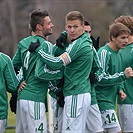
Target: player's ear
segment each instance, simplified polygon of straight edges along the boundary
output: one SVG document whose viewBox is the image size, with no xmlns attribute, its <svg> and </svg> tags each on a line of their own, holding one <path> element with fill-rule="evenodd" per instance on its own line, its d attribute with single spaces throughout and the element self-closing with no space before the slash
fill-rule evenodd
<svg viewBox="0 0 133 133">
<path fill-rule="evenodd" d="M 42 25 L 38 24 L 37 23 L 36 28 L 37 30 L 41 31 L 42 29 Z"/>
<path fill-rule="evenodd" d="M 82 26 L 84 30 L 85 25 L 83 23 Z"/>
<path fill-rule="evenodd" d="M 65 29 L 67 32 L 68 28 L 67 25 L 65 25 Z"/>
<path fill-rule="evenodd" d="M 115 41 L 115 37 L 111 36 L 111 41 Z"/>
</svg>

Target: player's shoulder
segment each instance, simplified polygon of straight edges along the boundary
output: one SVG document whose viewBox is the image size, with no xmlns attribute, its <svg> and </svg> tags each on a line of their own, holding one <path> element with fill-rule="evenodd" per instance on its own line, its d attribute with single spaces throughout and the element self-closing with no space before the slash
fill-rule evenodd
<svg viewBox="0 0 133 133">
<path fill-rule="evenodd" d="M 30 43 L 28 42 L 32 42 L 34 39 L 34 37 L 33 36 L 29 36 L 27 37 L 26 37 L 19 41 L 18 45 L 19 47 L 23 47 L 24 45 L 24 47 L 28 44 Z"/>
<path fill-rule="evenodd" d="M 29 36 L 27 37 L 26 37 L 20 40 L 19 42 L 27 41 L 28 40 L 32 38 L 33 38 L 33 36 Z"/>
<path fill-rule="evenodd" d="M 5 63 L 9 63 L 7 62 L 11 61 L 10 55 L 9 57 L 8 55 L 1 52 L 0 53 L 0 61 L 4 64 Z"/>
<path fill-rule="evenodd" d="M 108 43 L 106 43 L 106 44 L 98 49 L 98 55 L 101 55 L 105 57 L 106 56 L 110 56 L 111 54 L 111 49 L 108 45 Z"/>
<path fill-rule="evenodd" d="M 11 59 L 10 58 L 7 54 L 0 52 L 0 56 L 3 58 L 7 59 Z"/>
<path fill-rule="evenodd" d="M 98 52 L 106 51 L 107 52 L 109 47 L 107 42 L 105 45 L 101 46 L 98 50 Z"/>
</svg>

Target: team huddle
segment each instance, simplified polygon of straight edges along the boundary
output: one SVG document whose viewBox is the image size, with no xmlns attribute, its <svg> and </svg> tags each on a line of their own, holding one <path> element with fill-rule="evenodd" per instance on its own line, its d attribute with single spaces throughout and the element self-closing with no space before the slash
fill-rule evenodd
<svg viewBox="0 0 133 133">
<path fill-rule="evenodd" d="M 52 28 L 55 26 L 52 23 L 49 15 L 46 10 L 34 10 L 30 15 L 30 21 L 29 25 L 30 29 L 30 35 L 22 40 L 18 44 L 18 48 L 12 60 L 6 55 L 0 52 L 0 96 L 1 94 L 0 101 L 1 101 L 0 108 L 0 133 L 4 133 L 7 125 L 8 109 L 8 105 L 7 92 L 11 93 L 12 95 L 10 102 L 11 111 L 16 113 L 16 126 L 15 133 L 50 133 L 46 118 L 47 106 L 47 93 L 49 93 L 51 100 L 51 106 L 53 110 L 54 122 L 54 133 L 101 133 L 105 132 L 110 133 L 133 133 L 133 94 L 132 96 L 133 87 L 133 16 L 126 14 L 119 17 L 109 26 L 109 42 L 99 48 L 99 36 L 96 40 L 91 34 L 91 27 L 90 22 L 86 21 L 82 13 L 78 11 L 70 11 L 65 17 L 65 31 L 62 32 L 56 41 L 56 44 L 51 44 L 48 38 L 53 32 Z M 118 114 L 117 116 L 116 109 L 118 103 Z"/>
</svg>

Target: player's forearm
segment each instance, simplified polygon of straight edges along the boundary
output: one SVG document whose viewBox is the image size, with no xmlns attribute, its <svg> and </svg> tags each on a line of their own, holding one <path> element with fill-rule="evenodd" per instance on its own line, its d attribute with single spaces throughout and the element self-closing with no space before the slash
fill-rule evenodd
<svg viewBox="0 0 133 133">
<path fill-rule="evenodd" d="M 41 69 L 38 67 L 37 69 L 36 67 L 35 73 L 35 77 L 40 79 L 43 80 L 49 80 L 47 81 L 51 80 L 55 80 L 60 79 L 63 77 L 63 73 L 59 70 L 49 70 L 48 68 L 44 67 Z"/>
<path fill-rule="evenodd" d="M 62 56 L 56 57 L 52 56 L 44 52 L 42 48 L 40 47 L 39 46 L 36 50 L 36 52 L 41 60 L 49 66 L 54 69 L 60 69 L 64 64 L 64 66 L 70 63 L 71 61 L 69 56 L 66 52 L 61 55 Z"/>
<path fill-rule="evenodd" d="M 122 72 L 120 73 L 116 73 L 113 75 L 104 75 L 102 78 L 97 84 L 101 86 L 113 85 L 122 83 L 123 82 L 127 79 L 124 73 Z"/>
</svg>

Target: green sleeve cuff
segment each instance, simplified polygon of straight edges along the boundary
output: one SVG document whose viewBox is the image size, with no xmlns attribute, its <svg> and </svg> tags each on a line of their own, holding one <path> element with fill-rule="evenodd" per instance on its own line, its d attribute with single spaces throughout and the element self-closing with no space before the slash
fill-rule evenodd
<svg viewBox="0 0 133 133">
<path fill-rule="evenodd" d="M 123 79 L 124 80 L 128 79 L 127 78 L 124 72 Z"/>
</svg>

